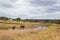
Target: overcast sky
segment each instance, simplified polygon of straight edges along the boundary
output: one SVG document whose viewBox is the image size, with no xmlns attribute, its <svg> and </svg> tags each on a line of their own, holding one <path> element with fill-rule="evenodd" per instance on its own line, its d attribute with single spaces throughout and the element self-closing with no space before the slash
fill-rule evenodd
<svg viewBox="0 0 60 40">
<path fill-rule="evenodd" d="M 41 19 L 60 19 L 60 0 L 0 0 L 0 16 L 5 16 L 14 18 L 17 17 L 24 18 L 22 19 L 28 18 Z"/>
</svg>

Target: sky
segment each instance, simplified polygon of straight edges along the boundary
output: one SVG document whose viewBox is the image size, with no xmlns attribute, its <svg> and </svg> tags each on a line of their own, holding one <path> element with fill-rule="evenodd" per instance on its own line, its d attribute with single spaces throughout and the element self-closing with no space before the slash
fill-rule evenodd
<svg viewBox="0 0 60 40">
<path fill-rule="evenodd" d="M 4 16 L 14 18 L 19 17 L 23 19 L 60 19 L 60 0 L 0 0 L 0 16 Z"/>
</svg>

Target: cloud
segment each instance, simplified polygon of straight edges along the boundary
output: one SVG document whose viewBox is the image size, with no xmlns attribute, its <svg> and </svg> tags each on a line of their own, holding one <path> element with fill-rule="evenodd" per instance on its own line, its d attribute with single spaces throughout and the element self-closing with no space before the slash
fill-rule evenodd
<svg viewBox="0 0 60 40">
<path fill-rule="evenodd" d="M 30 2 L 32 6 L 51 6 L 57 3 L 57 1 L 55 0 L 31 0 Z"/>
<path fill-rule="evenodd" d="M 47 12 L 53 13 L 56 12 L 60 12 L 60 6 L 54 6 L 52 7 L 48 9 L 47 8 Z"/>
<path fill-rule="evenodd" d="M 12 15 L 8 15 L 10 14 L 0 12 L 0 16 L 11 17 L 15 17 Z"/>
<path fill-rule="evenodd" d="M 38 19 L 42 18 L 40 19 L 47 18 L 53 18 L 51 19 L 56 18 L 60 19 L 59 16 L 60 18 L 60 16 L 57 15 L 60 15 L 59 12 L 60 14 L 60 0 L 0 0 L 0 16 L 6 16 L 14 18 L 15 17 L 19 17 L 24 19 L 27 18 L 36 18 L 34 19 L 40 18 Z"/>
<path fill-rule="evenodd" d="M 47 14 L 44 16 L 42 16 L 43 18 L 48 19 L 60 19 L 60 14 L 54 13 L 56 14 Z"/>
</svg>

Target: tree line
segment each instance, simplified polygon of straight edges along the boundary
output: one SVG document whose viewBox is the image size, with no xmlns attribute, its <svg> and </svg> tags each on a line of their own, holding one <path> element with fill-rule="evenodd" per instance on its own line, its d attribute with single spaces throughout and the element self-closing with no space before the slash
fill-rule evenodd
<svg viewBox="0 0 60 40">
<path fill-rule="evenodd" d="M 7 20 L 19 21 L 30 22 L 39 22 L 50 23 L 55 23 L 60 24 L 60 20 L 50 20 L 44 19 L 46 20 L 42 19 L 24 19 L 24 20 L 20 18 L 13 18 L 15 19 L 6 17 L 0 17 L 0 20 L 9 21 Z"/>
<path fill-rule="evenodd" d="M 6 21 L 12 19 L 10 20 L 16 21 L 20 21 L 22 19 L 20 18 L 16 18 L 14 19 L 6 17 L 0 17 L 0 20 L 5 20 Z"/>
</svg>

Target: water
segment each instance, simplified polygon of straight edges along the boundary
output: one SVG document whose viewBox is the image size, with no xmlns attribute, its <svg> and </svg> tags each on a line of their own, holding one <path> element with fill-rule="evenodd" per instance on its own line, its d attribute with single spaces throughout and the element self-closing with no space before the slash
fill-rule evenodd
<svg viewBox="0 0 60 40">
<path fill-rule="evenodd" d="M 37 26 L 39 27 L 31 28 L 26 28 L 22 29 L 18 28 L 14 29 L 15 30 L 41 30 L 47 28 L 46 26 Z M 9 30 L 14 30 L 12 28 L 7 29 Z"/>
</svg>

